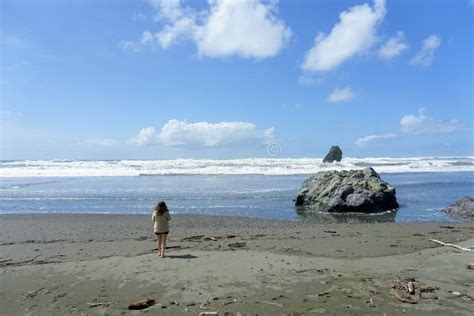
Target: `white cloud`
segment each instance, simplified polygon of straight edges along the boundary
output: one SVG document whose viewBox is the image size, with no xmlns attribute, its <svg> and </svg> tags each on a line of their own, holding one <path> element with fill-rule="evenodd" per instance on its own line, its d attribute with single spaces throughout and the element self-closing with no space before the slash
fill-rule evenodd
<svg viewBox="0 0 474 316">
<path fill-rule="evenodd" d="M 135 42 L 136 41 L 128 41 L 122 40 L 119 44 L 123 49 L 131 51 L 136 53 L 141 51 L 143 48 L 148 46 L 152 48 L 152 49 L 156 49 L 157 47 L 158 34 L 154 34 L 147 30 L 143 32 L 141 37 L 139 41 Z"/>
<path fill-rule="evenodd" d="M 137 51 L 146 46 L 159 44 L 164 49 L 181 40 L 192 40 L 196 44 L 199 56 L 218 57 L 223 57 L 235 55 L 246 58 L 255 58 L 259 59 L 273 56 L 279 53 L 287 44 L 291 36 L 291 29 L 285 25 L 284 21 L 276 17 L 276 11 L 275 2 L 263 3 L 259 0 L 240 1 L 226 0 L 209 0 L 209 7 L 203 11 L 199 12 L 189 7 L 184 7 L 179 0 L 152 0 L 151 4 L 158 11 L 156 19 L 164 24 L 163 28 L 158 32 L 146 37 L 150 40 L 143 41 L 143 36 L 139 42 L 122 41 L 121 46 L 126 49 Z"/>
<path fill-rule="evenodd" d="M 383 59 L 388 60 L 389 60 L 395 57 L 400 54 L 408 48 L 408 45 L 406 41 L 404 33 L 400 31 L 398 31 L 395 36 L 388 39 L 380 48 L 378 52 L 378 56 Z"/>
<path fill-rule="evenodd" d="M 436 51 L 439 47 L 441 43 L 441 39 L 437 34 L 432 34 L 423 40 L 421 49 L 410 61 L 410 65 L 416 65 L 420 66 L 427 67 L 431 65 L 434 59 L 434 55 Z"/>
<path fill-rule="evenodd" d="M 157 13 L 154 20 L 164 20 L 175 21 L 181 18 L 186 12 L 186 8 L 183 8 L 180 0 L 150 0 L 149 3 L 156 9 Z"/>
<path fill-rule="evenodd" d="M 409 136 L 425 134 L 436 134 L 451 133 L 461 131 L 472 131 L 472 128 L 463 128 L 458 120 L 447 120 L 447 121 L 425 116 L 425 108 L 419 108 L 418 115 L 414 114 L 408 114 L 403 116 L 400 120 L 400 131 L 397 133 L 387 133 L 370 135 L 365 137 L 359 138 L 356 141 L 356 147 L 364 147 L 373 142 L 388 139 L 405 136 L 405 137 Z"/>
<path fill-rule="evenodd" d="M 189 17 L 184 17 L 171 24 L 167 25 L 159 32 L 155 34 L 157 40 L 163 49 L 165 49 L 169 47 L 180 39 L 192 38 L 196 27 L 194 19 Z"/>
<path fill-rule="evenodd" d="M 341 102 L 350 100 L 355 98 L 356 97 L 356 93 L 348 86 L 349 87 L 341 88 L 335 88 L 332 92 L 327 98 L 326 100 L 330 102 Z"/>
<path fill-rule="evenodd" d="M 132 17 L 132 21 L 134 22 L 147 20 L 147 16 L 142 13 L 138 12 L 135 12 Z"/>
<path fill-rule="evenodd" d="M 271 3 L 264 4 L 257 0 L 244 1 L 222 0 L 217 1 L 210 1 L 210 13 L 204 24 L 196 29 L 196 40 L 199 54 L 204 56 L 215 57 L 238 55 L 242 57 L 259 58 L 264 58 L 273 56 L 283 49 L 291 36 L 291 31 L 282 20 L 278 20 L 275 15 L 275 8 Z"/>
<path fill-rule="evenodd" d="M 123 41 L 119 42 L 119 45 L 122 49 L 134 52 L 138 52 L 142 50 L 141 49 L 142 47 L 138 43 L 131 41 L 121 40 Z"/>
<path fill-rule="evenodd" d="M 372 7 L 368 4 L 358 5 L 350 8 L 340 14 L 340 21 L 332 28 L 331 33 L 327 35 L 320 33 L 315 37 L 314 45 L 306 54 L 301 68 L 306 71 L 328 71 L 334 69 L 353 56 L 366 51 L 373 46 L 376 41 L 376 29 L 378 25 L 383 19 L 386 13 L 385 4 L 385 0 L 374 0 L 374 6 Z"/>
<path fill-rule="evenodd" d="M 369 144 L 374 142 L 379 141 L 396 138 L 398 134 L 392 133 L 386 133 L 384 134 L 378 134 L 370 135 L 360 138 L 359 137 L 356 141 L 356 146 L 359 147 L 365 147 Z"/>
<path fill-rule="evenodd" d="M 301 85 L 306 86 L 310 86 L 316 84 L 321 84 L 325 81 L 324 77 L 317 77 L 317 78 L 310 76 L 306 74 L 302 74 L 298 79 L 298 83 Z"/>
<path fill-rule="evenodd" d="M 418 115 L 410 114 L 403 116 L 400 121 L 400 129 L 402 133 L 409 134 L 428 134 L 445 133 L 449 133 L 454 132 L 460 130 L 460 125 L 457 120 L 453 120 L 445 121 L 434 118 L 428 117 L 424 115 L 425 109 L 420 107 Z"/>
<path fill-rule="evenodd" d="M 226 122 L 214 123 L 202 122 L 190 123 L 173 119 L 164 124 L 159 134 L 154 127 L 143 128 L 136 137 L 129 140 L 129 143 L 140 145 L 160 145 L 174 147 L 186 146 L 187 147 L 217 147 L 237 145 L 250 144 L 266 143 L 273 139 L 274 128 L 259 131 L 253 123 L 243 122 Z"/>
<path fill-rule="evenodd" d="M 139 133 L 136 137 L 129 140 L 128 143 L 132 144 L 141 145 L 156 145 L 159 141 L 159 136 L 155 128 L 151 127 L 145 127 L 147 128 L 142 128 Z"/>
</svg>

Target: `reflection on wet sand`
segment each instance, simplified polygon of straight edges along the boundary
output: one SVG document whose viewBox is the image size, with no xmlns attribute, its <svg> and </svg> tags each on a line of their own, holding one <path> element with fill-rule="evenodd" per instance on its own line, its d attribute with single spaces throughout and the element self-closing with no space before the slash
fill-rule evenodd
<svg viewBox="0 0 474 316">
<path fill-rule="evenodd" d="M 309 210 L 302 207 L 295 207 L 295 211 L 301 219 L 312 222 L 317 223 L 374 223 L 391 222 L 395 222 L 395 218 L 397 213 L 397 210 L 387 212 L 379 213 L 364 214 L 360 213 L 335 213 L 321 212 Z"/>
</svg>

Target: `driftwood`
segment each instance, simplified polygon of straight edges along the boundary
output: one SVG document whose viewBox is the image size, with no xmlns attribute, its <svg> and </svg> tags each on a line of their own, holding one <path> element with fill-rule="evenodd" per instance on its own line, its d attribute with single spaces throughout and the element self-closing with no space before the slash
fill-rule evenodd
<svg viewBox="0 0 474 316">
<path fill-rule="evenodd" d="M 38 255 L 33 258 L 28 260 L 16 262 L 9 261 L 5 261 L 2 263 L 0 263 L 0 266 L 19 266 L 28 264 L 34 262 L 37 258 L 41 256 L 42 255 Z"/>
<path fill-rule="evenodd" d="M 27 299 L 35 297 L 39 294 L 49 293 L 48 292 L 50 291 L 43 287 L 33 291 L 29 291 L 24 294 L 23 299 Z"/>
<path fill-rule="evenodd" d="M 152 237 L 148 236 L 141 236 L 135 239 L 135 240 L 140 241 L 149 240 L 147 239 L 152 239 Z"/>
<path fill-rule="evenodd" d="M 87 302 L 87 304 L 89 307 L 90 308 L 101 306 L 104 307 L 109 307 L 111 304 L 111 302 Z"/>
<path fill-rule="evenodd" d="M 193 236 L 182 238 L 181 241 L 193 241 L 200 240 L 206 236 L 204 235 L 195 235 L 197 236 Z"/>
<path fill-rule="evenodd" d="M 473 297 L 468 294 L 455 291 L 448 291 L 455 297 L 459 297 L 466 300 L 474 300 L 474 297 Z"/>
<path fill-rule="evenodd" d="M 407 292 L 409 292 L 408 287 L 406 282 L 398 280 L 397 280 L 393 282 L 392 287 L 392 288 L 400 290 Z"/>
<path fill-rule="evenodd" d="M 449 229 L 454 229 L 454 226 L 444 225 L 438 227 L 442 228 Z"/>
<path fill-rule="evenodd" d="M 456 245 L 448 243 L 445 243 L 435 239 L 428 239 L 433 242 L 441 245 L 444 246 L 452 247 L 463 251 L 468 251 L 470 252 L 474 250 L 469 248 L 474 248 L 472 247 L 463 247 Z"/>
<path fill-rule="evenodd" d="M 143 300 L 139 300 L 129 305 L 128 308 L 130 310 L 138 310 L 145 309 L 154 305 L 155 305 L 155 300 L 153 299 L 141 299 Z"/>
<path fill-rule="evenodd" d="M 255 301 L 255 303 L 260 303 L 276 306 L 282 308 L 284 307 L 284 305 L 276 302 L 272 302 L 268 301 L 258 300 L 259 301 Z"/>
<path fill-rule="evenodd" d="M 433 292 L 439 289 L 436 287 L 431 286 L 421 283 L 422 284 L 418 284 L 417 287 L 421 297 L 421 293 L 428 292 Z"/>
<path fill-rule="evenodd" d="M 234 248 L 241 248 L 246 247 L 246 243 L 244 242 L 236 242 L 238 243 L 233 243 L 228 245 L 229 247 Z"/>
<path fill-rule="evenodd" d="M 225 237 L 222 236 L 212 236 L 204 238 L 205 241 L 217 241 Z"/>
<path fill-rule="evenodd" d="M 207 241 L 211 240 L 212 241 L 217 241 L 225 238 L 230 239 L 234 238 L 237 236 L 235 235 L 227 235 L 225 236 L 215 236 L 205 237 L 204 240 Z"/>
<path fill-rule="evenodd" d="M 415 304 L 417 303 L 415 299 L 407 293 L 401 290 L 397 289 L 393 289 L 391 292 L 394 297 L 401 301 L 406 303 Z"/>
<path fill-rule="evenodd" d="M 166 249 L 181 249 L 184 247 L 180 245 L 175 245 L 173 246 L 166 246 Z M 157 250 L 157 248 L 156 248 L 152 250 Z"/>
</svg>

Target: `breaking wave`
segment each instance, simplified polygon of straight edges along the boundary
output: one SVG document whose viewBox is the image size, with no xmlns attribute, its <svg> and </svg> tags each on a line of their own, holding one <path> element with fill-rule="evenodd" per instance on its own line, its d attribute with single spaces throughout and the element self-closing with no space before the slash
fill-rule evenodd
<svg viewBox="0 0 474 316">
<path fill-rule="evenodd" d="M 392 158 L 388 157 L 380 158 L 352 158 L 348 157 L 337 163 L 322 163 L 320 158 L 257 158 L 216 160 L 206 159 L 145 160 L 32 160 L 0 161 L 0 177 L 74 177 L 97 176 L 141 176 L 174 175 L 250 175 L 258 174 L 267 175 L 289 175 L 312 174 L 320 171 L 337 170 L 359 169 L 371 166 L 378 172 L 387 173 L 424 172 L 441 172 L 474 171 L 474 157 L 422 157 Z"/>
</svg>

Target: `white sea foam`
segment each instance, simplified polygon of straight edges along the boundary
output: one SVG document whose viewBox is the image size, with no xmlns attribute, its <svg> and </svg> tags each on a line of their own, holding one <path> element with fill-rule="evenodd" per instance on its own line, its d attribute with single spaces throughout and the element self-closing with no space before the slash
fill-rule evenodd
<svg viewBox="0 0 474 316">
<path fill-rule="evenodd" d="M 0 177 L 52 177 L 117 176 L 162 175 L 216 175 L 239 174 L 286 175 L 311 174 L 320 171 L 358 169 L 371 166 L 378 172 L 387 173 L 412 172 L 439 172 L 474 171 L 474 157 L 449 158 L 429 157 L 394 158 L 350 158 L 345 158 L 339 163 L 322 163 L 320 158 L 254 158 L 221 160 L 199 159 L 151 160 L 110 160 L 106 161 L 98 160 L 33 160 L 11 161 L 0 161 Z"/>
</svg>

